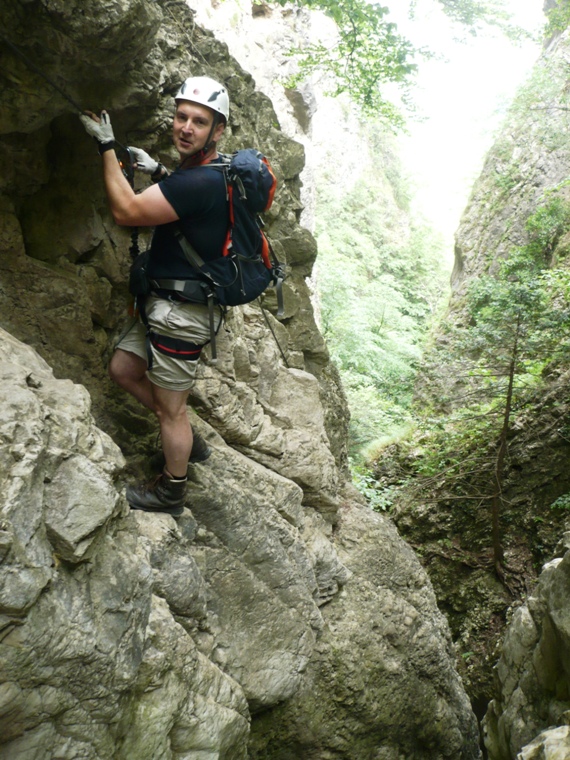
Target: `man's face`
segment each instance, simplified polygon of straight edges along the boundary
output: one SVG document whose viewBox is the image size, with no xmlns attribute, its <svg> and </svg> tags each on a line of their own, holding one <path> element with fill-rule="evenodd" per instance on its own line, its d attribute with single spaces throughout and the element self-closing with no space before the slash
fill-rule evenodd
<svg viewBox="0 0 570 760">
<path fill-rule="evenodd" d="M 187 101 L 181 101 L 177 103 L 173 125 L 173 142 L 182 160 L 196 153 L 204 147 L 212 126 L 214 118 L 214 112 L 207 107 Z M 220 122 L 215 129 L 211 140 L 218 142 L 224 130 L 224 124 Z"/>
</svg>

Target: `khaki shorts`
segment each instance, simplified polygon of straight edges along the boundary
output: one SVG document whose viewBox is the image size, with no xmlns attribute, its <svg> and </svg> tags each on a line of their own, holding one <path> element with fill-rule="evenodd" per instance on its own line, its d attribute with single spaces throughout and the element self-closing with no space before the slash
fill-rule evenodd
<svg viewBox="0 0 570 760">
<path fill-rule="evenodd" d="M 186 303 L 149 296 L 146 300 L 146 314 L 150 329 L 161 335 L 180 339 L 199 345 L 204 345 L 210 340 L 210 329 L 208 309 L 207 305 Z M 152 347 L 153 365 L 151 370 L 146 373 L 151 383 L 169 390 L 182 391 L 190 389 L 194 382 L 198 360 L 185 360 L 165 355 Z M 137 318 L 121 336 L 115 348 L 132 353 L 147 361 L 146 326 Z M 220 309 L 215 309 L 214 325 L 217 332 L 221 321 Z"/>
</svg>

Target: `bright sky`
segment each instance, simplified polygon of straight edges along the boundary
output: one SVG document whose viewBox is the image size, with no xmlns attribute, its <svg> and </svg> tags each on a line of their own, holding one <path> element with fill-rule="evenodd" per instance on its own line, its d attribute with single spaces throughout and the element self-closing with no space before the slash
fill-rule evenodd
<svg viewBox="0 0 570 760">
<path fill-rule="evenodd" d="M 502 37 L 470 37 L 463 43 L 454 40 L 454 31 L 434 0 L 418 0 L 415 23 L 411 24 L 406 17 L 407 0 L 400 0 L 398 11 L 389 17 L 397 21 L 399 29 L 417 45 L 444 52 L 446 59 L 421 62 L 417 91 L 413 96 L 425 121 L 410 124 L 410 137 L 402 137 L 402 157 L 415 186 L 418 207 L 446 237 L 451 249 L 453 236 L 467 202 L 472 184 L 482 168 L 485 153 L 492 145 L 494 132 L 501 123 L 502 116 L 517 88 L 526 78 L 540 54 L 540 45 L 529 41 L 517 46 Z M 520 25 L 530 30 L 539 30 L 545 21 L 542 11 L 543 0 L 508 0 L 507 5 Z"/>
</svg>

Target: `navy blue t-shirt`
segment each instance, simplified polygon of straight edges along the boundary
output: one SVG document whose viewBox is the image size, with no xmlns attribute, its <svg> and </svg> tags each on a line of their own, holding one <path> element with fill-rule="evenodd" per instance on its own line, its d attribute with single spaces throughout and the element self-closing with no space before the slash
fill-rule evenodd
<svg viewBox="0 0 570 760">
<path fill-rule="evenodd" d="M 185 236 L 205 262 L 221 256 L 229 224 L 229 215 L 224 176 L 221 170 L 204 165 L 187 169 L 178 169 L 159 183 L 159 187 L 180 218 L 175 224 L 180 226 Z M 154 279 L 185 279 L 192 278 L 195 272 L 187 260 L 172 231 L 172 224 L 157 225 L 152 239 L 149 274 Z"/>
</svg>

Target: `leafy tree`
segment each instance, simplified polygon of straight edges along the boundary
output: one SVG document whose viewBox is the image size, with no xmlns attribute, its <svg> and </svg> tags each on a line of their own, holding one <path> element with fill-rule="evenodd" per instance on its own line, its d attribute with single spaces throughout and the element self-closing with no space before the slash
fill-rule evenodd
<svg viewBox="0 0 570 760">
<path fill-rule="evenodd" d="M 570 3 L 566 0 L 558 0 L 558 2 L 552 7 L 545 10 L 548 22 L 546 32 L 547 36 L 564 31 L 570 24 Z"/>
<path fill-rule="evenodd" d="M 487 414 L 495 414 L 498 431 L 492 480 L 490 484 L 493 552 L 496 571 L 500 574 L 503 562 L 503 552 L 500 531 L 500 516 L 508 441 L 514 413 L 522 408 L 529 395 L 535 389 L 537 380 L 546 360 L 556 354 L 560 337 L 559 328 L 564 326 L 560 311 L 552 308 L 551 295 L 546 285 L 552 283 L 552 277 L 547 277 L 531 257 L 519 255 L 505 263 L 498 279 L 484 279 L 472 293 L 472 309 L 477 315 L 470 337 L 472 343 L 482 348 L 473 370 L 486 375 L 485 393 L 493 402 Z"/>
<path fill-rule="evenodd" d="M 452 350 L 447 373 L 456 379 L 453 395 L 462 390 L 462 403 L 445 419 L 439 421 L 439 431 L 432 434 L 432 440 L 419 469 L 435 483 L 445 475 L 445 494 L 490 504 L 493 559 L 497 574 L 503 578 L 503 551 L 501 533 L 504 480 L 508 462 L 509 444 L 515 419 L 540 393 L 543 375 L 550 366 L 568 359 L 570 354 L 570 272 L 564 268 L 552 268 L 552 255 L 558 240 L 570 223 L 570 205 L 560 197 L 551 197 L 528 221 L 529 243 L 511 254 L 493 273 L 483 277 L 472 285 L 467 297 L 467 316 L 465 323 L 448 329 Z"/>
<path fill-rule="evenodd" d="M 468 28 L 470 33 L 474 35 L 488 27 L 496 27 L 511 37 L 517 38 L 521 34 L 521 30 L 509 24 L 510 15 L 505 9 L 503 0 L 438 0 L 443 10 L 450 19 Z M 413 5 L 417 5 L 414 0 Z"/>
<path fill-rule="evenodd" d="M 401 119 L 394 105 L 382 95 L 381 86 L 390 83 L 405 84 L 417 68 L 414 59 L 415 50 L 412 44 L 397 32 L 396 24 L 385 19 L 390 9 L 377 3 L 369 3 L 364 0 L 295 0 L 295 4 L 314 10 L 322 11 L 335 22 L 339 34 L 333 45 L 320 42 L 290 51 L 298 57 L 299 71 L 292 79 L 291 84 L 297 84 L 315 71 L 325 71 L 332 84 L 329 95 L 336 96 L 348 91 L 353 101 L 360 105 L 365 113 L 383 116 L 390 122 L 401 124 Z M 277 0 L 284 6 L 288 0 Z"/>
<path fill-rule="evenodd" d="M 416 49 L 413 44 L 398 32 L 397 25 L 388 19 L 390 9 L 386 6 L 361 0 L 276 0 L 279 5 L 290 4 L 322 12 L 334 21 L 337 31 L 336 39 L 331 43 L 318 42 L 290 52 L 298 58 L 299 70 L 289 81 L 293 87 L 315 71 L 324 72 L 331 83 L 329 95 L 337 96 L 346 91 L 365 114 L 383 118 L 395 127 L 402 127 L 404 122 L 401 114 L 393 102 L 382 93 L 386 84 L 396 84 L 402 88 L 405 103 L 407 88 L 417 70 L 417 54 L 428 55 L 428 51 Z M 474 35 L 484 27 L 495 26 L 512 36 L 520 35 L 522 31 L 509 24 L 509 15 L 504 8 L 504 0 L 438 0 L 444 12 L 454 21 L 466 26 Z"/>
</svg>

